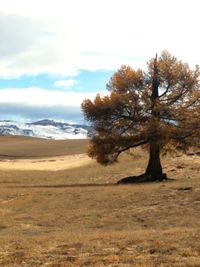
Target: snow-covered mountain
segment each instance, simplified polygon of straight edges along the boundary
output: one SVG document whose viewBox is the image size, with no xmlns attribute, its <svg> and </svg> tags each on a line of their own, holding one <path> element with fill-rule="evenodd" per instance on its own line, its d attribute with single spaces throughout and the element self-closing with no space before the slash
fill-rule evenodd
<svg viewBox="0 0 200 267">
<path fill-rule="evenodd" d="M 31 123 L 21 123 L 13 121 L 6 120 L 4 121 L 0 121 L 0 135 L 15 135 L 28 136 L 40 138 L 60 140 L 65 139 L 82 139 L 87 138 L 87 136 L 90 131 L 90 127 L 85 125 L 73 124 L 66 123 L 54 121 L 54 120 L 45 119 L 43 120 L 38 121 Z"/>
</svg>

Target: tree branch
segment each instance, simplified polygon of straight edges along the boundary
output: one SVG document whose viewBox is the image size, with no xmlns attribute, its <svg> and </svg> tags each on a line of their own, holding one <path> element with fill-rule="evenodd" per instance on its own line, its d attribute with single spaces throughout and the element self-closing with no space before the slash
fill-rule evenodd
<svg viewBox="0 0 200 267">
<path fill-rule="evenodd" d="M 122 148 L 122 149 L 117 151 L 117 156 L 118 156 L 123 152 L 131 148 L 137 147 L 148 143 L 148 141 L 144 140 L 146 141 L 137 142 L 139 143 L 132 144 L 124 148 Z"/>
<path fill-rule="evenodd" d="M 167 87 L 167 88 L 164 93 L 157 97 L 161 98 L 167 94 L 169 90 L 170 86 L 169 84 Z"/>
</svg>

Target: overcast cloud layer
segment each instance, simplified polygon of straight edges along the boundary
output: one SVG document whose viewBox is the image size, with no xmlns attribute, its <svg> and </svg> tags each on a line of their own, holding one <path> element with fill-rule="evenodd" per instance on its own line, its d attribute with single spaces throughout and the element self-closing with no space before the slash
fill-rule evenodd
<svg viewBox="0 0 200 267">
<path fill-rule="evenodd" d="M 83 98 L 83 94 L 77 92 L 75 96 L 70 92 L 65 92 L 64 96 L 59 90 L 67 89 L 73 90 L 80 70 L 96 71 L 101 70 L 114 70 L 119 68 L 121 64 L 129 64 L 136 68 L 139 67 L 144 68 L 148 59 L 165 49 L 183 60 L 188 62 L 192 65 L 200 63 L 200 56 L 199 49 L 200 45 L 199 30 L 200 21 L 199 10 L 200 5 L 199 0 L 136 0 L 49 0 L 5 0 L 0 4 L 0 79 L 17 77 L 24 75 L 39 75 L 44 72 L 58 77 L 58 81 L 53 84 L 59 89 L 54 91 L 53 96 L 57 103 L 51 101 L 52 94 L 46 95 L 47 91 L 38 88 L 12 89 L 0 89 L 0 105 L 4 106 L 5 113 L 17 112 L 16 106 L 23 105 L 23 115 L 27 112 L 27 116 L 34 117 L 34 109 L 38 111 L 45 102 L 45 108 L 54 110 L 56 116 L 56 107 L 61 107 L 67 111 L 74 110 L 80 111 L 80 104 Z M 19 102 L 18 95 L 23 99 L 23 103 Z M 21 96 L 27 94 L 27 98 Z"/>
<path fill-rule="evenodd" d="M 28 88 L 22 89 L 10 88 L 5 89 L 1 89 L 0 92 L 1 105 L 0 106 L 0 120 L 7 119 L 19 120 L 21 117 L 24 120 L 36 120 L 45 118 L 58 119 L 56 120 L 64 119 L 70 121 L 78 122 L 82 122 L 83 120 L 80 115 L 81 111 L 80 103 L 82 103 L 85 98 L 94 99 L 96 93 L 80 93 L 69 91 L 49 91 L 44 89 L 38 88 Z M 106 92 L 103 93 L 106 94 Z"/>
</svg>

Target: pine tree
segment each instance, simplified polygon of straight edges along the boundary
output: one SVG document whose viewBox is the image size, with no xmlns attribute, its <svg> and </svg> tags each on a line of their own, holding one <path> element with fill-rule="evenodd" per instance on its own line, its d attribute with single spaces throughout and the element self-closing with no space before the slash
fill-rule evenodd
<svg viewBox="0 0 200 267">
<path fill-rule="evenodd" d="M 184 152 L 191 147 L 200 147 L 200 86 L 199 79 L 200 73 L 198 65 L 192 71 L 187 64 L 180 61 L 166 51 L 163 51 L 158 59 L 157 56 L 149 61 L 147 71 L 135 70 L 128 66 L 123 65 L 111 78 L 107 86 L 110 93 L 106 96 L 97 95 L 94 101 L 87 99 L 82 103 L 82 109 L 85 117 L 91 124 L 94 131 L 88 151 L 89 156 L 96 159 L 101 164 L 109 164 L 115 162 L 120 154 L 125 151 L 140 146 L 144 148 L 148 147 L 149 153 L 149 161 L 144 175 L 151 181 L 162 180 L 167 177 L 163 172 L 160 157 L 161 152 L 167 152 L 173 150 L 180 150 Z"/>
</svg>

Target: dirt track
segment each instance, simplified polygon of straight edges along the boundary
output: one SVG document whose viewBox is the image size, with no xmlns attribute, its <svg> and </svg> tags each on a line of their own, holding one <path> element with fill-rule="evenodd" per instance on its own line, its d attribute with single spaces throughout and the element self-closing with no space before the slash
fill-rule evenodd
<svg viewBox="0 0 200 267">
<path fill-rule="evenodd" d="M 81 166 L 89 164 L 92 160 L 85 154 L 79 154 L 75 155 L 59 156 L 53 157 L 49 157 L 33 159 L 4 159 L 0 161 L 0 169 L 3 170 L 35 170 L 54 171 L 63 170 Z"/>
</svg>

